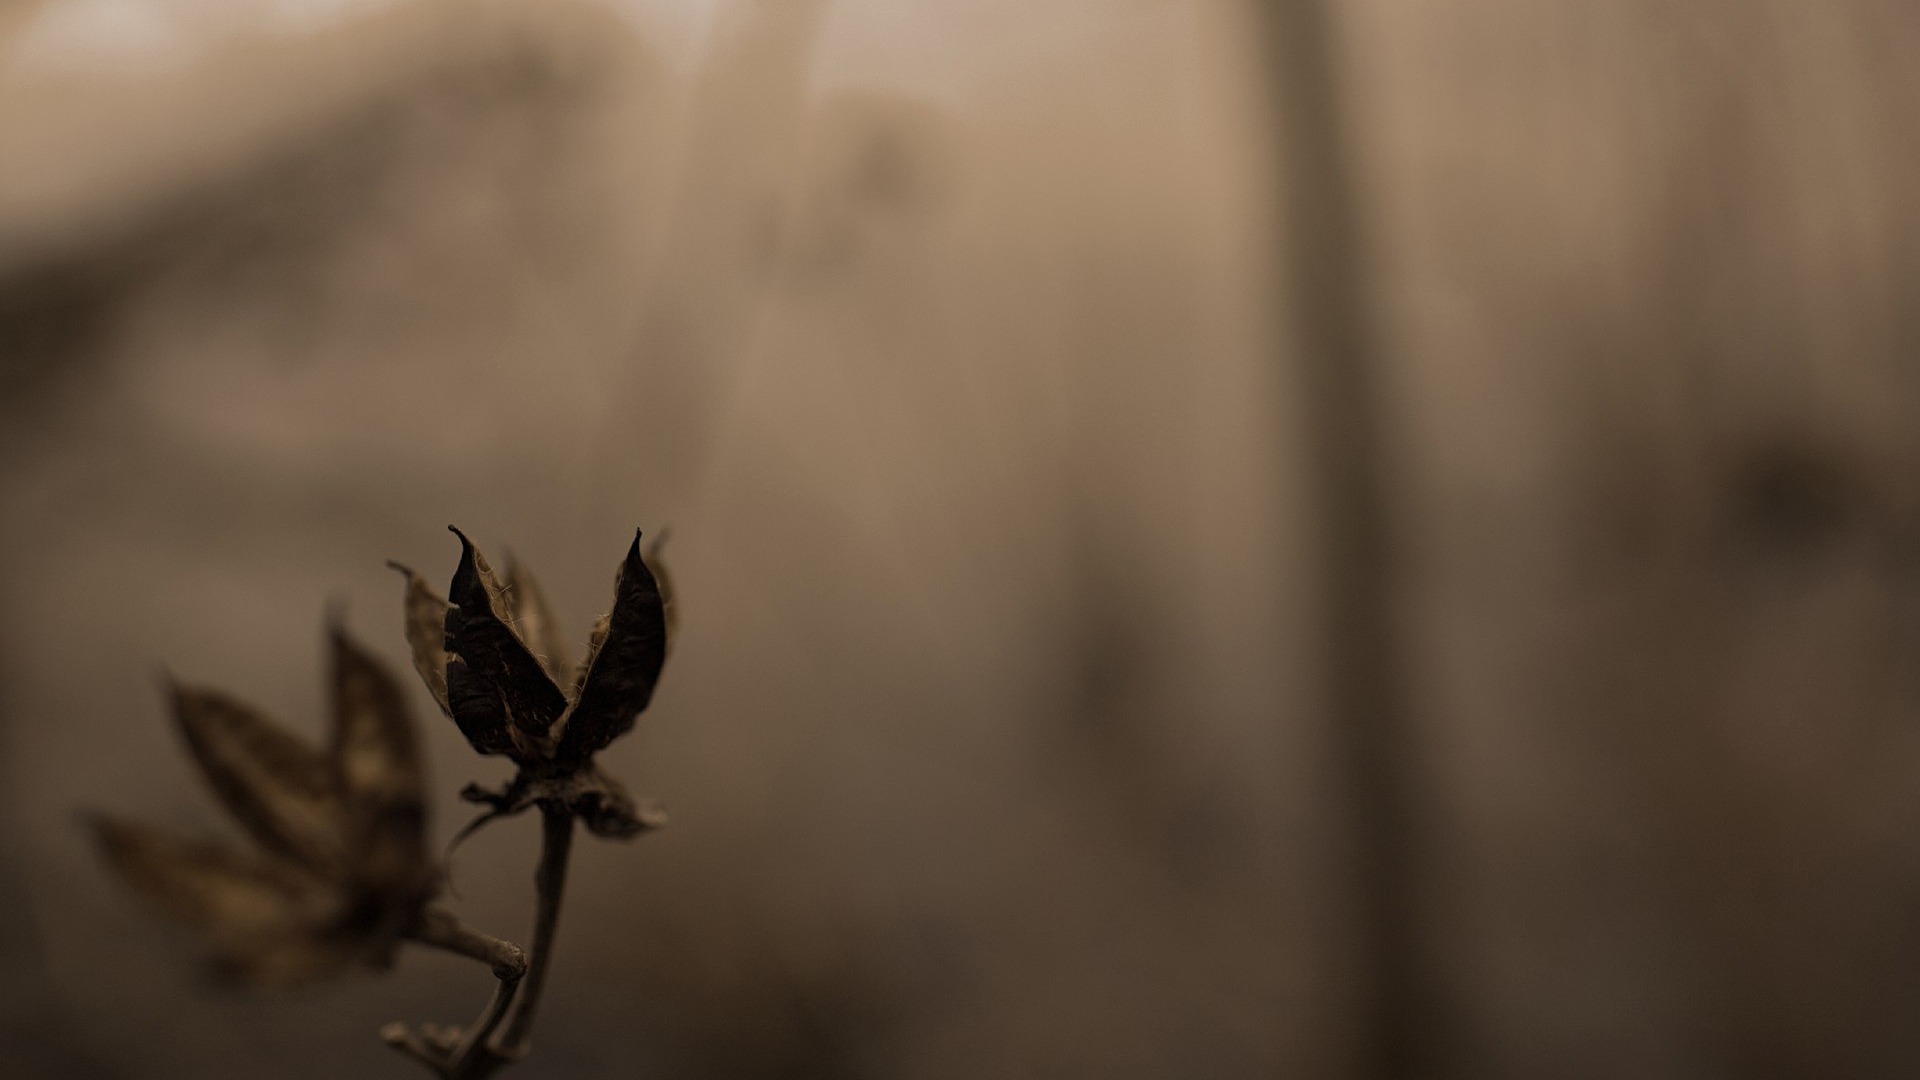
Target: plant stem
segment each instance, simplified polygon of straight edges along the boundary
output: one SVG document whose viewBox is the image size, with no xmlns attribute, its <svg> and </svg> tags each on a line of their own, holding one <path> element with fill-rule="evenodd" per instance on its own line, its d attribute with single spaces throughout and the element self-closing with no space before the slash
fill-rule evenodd
<svg viewBox="0 0 1920 1080">
<path fill-rule="evenodd" d="M 416 941 L 488 963 L 499 981 L 480 1017 L 464 1033 L 426 1027 L 417 1032 L 402 1024 L 390 1024 L 381 1033 L 388 1043 L 448 1080 L 481 1080 L 526 1054 L 552 951 L 565 884 L 573 834 L 573 815 L 566 807 L 541 804 L 543 830 L 540 860 L 535 872 L 536 910 L 530 957 L 514 944 L 470 930 L 443 909 L 430 909 L 409 936 Z M 507 1029 L 494 1038 L 504 1020 Z"/>
<path fill-rule="evenodd" d="M 517 945 L 473 930 L 461 924 L 457 917 L 443 909 L 431 908 L 409 935 L 412 940 L 487 963 L 500 981 L 517 981 L 526 971 L 528 964 L 525 954 Z"/>
<path fill-rule="evenodd" d="M 503 1019 L 521 980 L 516 976 L 513 980 L 502 979 L 496 986 L 494 992 L 480 1017 L 466 1032 L 450 1056 L 447 1070 L 448 1076 L 457 1080 L 477 1079 L 486 1076 L 505 1061 L 492 1051 L 488 1041 Z"/>
<path fill-rule="evenodd" d="M 434 907 L 408 935 L 412 940 L 487 963 L 498 981 L 487 1006 L 454 1046 L 452 1036 L 436 1028 L 416 1032 L 403 1024 L 390 1024 L 382 1034 L 389 1044 L 450 1080 L 482 1077 L 499 1065 L 483 1047 L 500 1023 L 529 964 L 519 946 L 469 929 L 450 913 Z"/>
<path fill-rule="evenodd" d="M 507 1060 L 515 1060 L 526 1052 L 550 960 L 566 879 L 573 832 L 573 813 L 564 807 L 542 803 L 542 850 L 535 876 L 536 908 L 531 957 L 510 1021 L 494 1053 Z"/>
</svg>

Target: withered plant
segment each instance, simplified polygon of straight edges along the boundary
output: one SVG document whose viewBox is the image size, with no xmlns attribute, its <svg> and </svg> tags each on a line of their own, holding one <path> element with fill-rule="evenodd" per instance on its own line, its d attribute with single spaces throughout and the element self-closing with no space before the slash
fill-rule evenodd
<svg viewBox="0 0 1920 1080">
<path fill-rule="evenodd" d="M 488 808 L 454 840 L 489 822 L 537 808 L 542 824 L 531 949 L 472 930 L 437 902 L 446 874 L 428 847 L 424 773 L 414 720 L 395 677 L 336 624 L 330 629 L 332 730 L 326 748 L 318 747 L 217 690 L 171 685 L 173 716 L 210 789 L 255 843 L 252 848 L 192 839 L 104 815 L 91 818 L 95 833 L 110 864 L 145 898 L 204 938 L 218 979 L 260 986 L 312 981 L 359 968 L 388 969 L 402 941 L 444 949 L 488 964 L 498 984 L 479 1016 L 466 1026 L 388 1024 L 383 1039 L 447 1080 L 483 1078 L 526 1054 L 550 962 L 576 820 L 595 835 L 625 840 L 665 823 L 657 806 L 636 800 L 593 762 L 594 755 L 630 728 L 650 700 L 667 654 L 674 616 L 655 548 L 643 559 L 638 533 L 617 575 L 613 607 L 596 625 L 577 669 L 537 584 L 523 567 L 510 562 L 503 581 L 458 529 L 462 556 L 444 600 L 406 566 L 405 625 L 414 666 L 436 702 L 480 754 L 508 756 L 518 771 L 500 791 L 469 784 L 462 797 Z"/>
</svg>

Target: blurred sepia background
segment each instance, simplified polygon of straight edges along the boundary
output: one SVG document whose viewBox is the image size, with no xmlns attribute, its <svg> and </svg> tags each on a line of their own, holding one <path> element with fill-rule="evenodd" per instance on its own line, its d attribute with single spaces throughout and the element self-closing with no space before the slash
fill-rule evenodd
<svg viewBox="0 0 1920 1080">
<path fill-rule="evenodd" d="M 83 807 L 224 832 L 162 710 L 160 671 L 227 688 L 312 733 L 323 723 L 321 625 L 328 604 L 404 671 L 395 557 L 446 580 L 458 550 L 446 523 L 528 563 L 584 637 L 634 527 L 666 528 L 685 624 L 655 706 L 602 760 L 674 819 L 634 845 L 581 844 L 535 1054 L 510 1076 L 566 1078 L 1887 1078 L 1920 1076 L 1920 15 L 1909 0 L 946 0 L 0 0 L 0 1073 L 17 1078 L 414 1076 L 373 1034 L 387 1019 L 464 1021 L 488 991 L 472 964 L 411 950 L 393 975 L 256 998 L 198 980 L 192 946 L 106 877 L 77 826 Z M 524 938 L 536 828 L 524 818 L 482 833 L 454 859 L 455 906 L 473 925 Z M 503 778 L 415 693 L 431 744 L 438 837 L 462 821 L 461 784 Z"/>
</svg>

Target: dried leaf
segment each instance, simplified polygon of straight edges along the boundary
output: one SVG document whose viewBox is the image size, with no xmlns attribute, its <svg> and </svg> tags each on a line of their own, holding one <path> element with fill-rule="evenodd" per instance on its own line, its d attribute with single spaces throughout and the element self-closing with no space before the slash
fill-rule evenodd
<svg viewBox="0 0 1920 1080">
<path fill-rule="evenodd" d="M 586 678 L 607 638 L 611 625 L 611 615 L 601 615 L 595 622 L 590 632 L 588 647 L 585 658 L 577 671 L 574 681 L 567 695 L 570 706 L 577 702 L 585 683 Z"/>
<path fill-rule="evenodd" d="M 568 777 L 565 802 L 591 833 L 607 838 L 629 839 L 643 832 L 663 827 L 667 820 L 664 810 L 653 800 L 635 801 L 618 781 L 596 768 L 589 767 Z"/>
<path fill-rule="evenodd" d="M 221 971 L 256 983 L 283 983 L 318 977 L 348 962 L 352 957 L 303 932 L 333 904 L 327 894 L 315 891 L 315 882 L 289 864 L 243 854 L 220 844 L 183 839 L 159 830 L 98 815 L 89 821 L 104 855 L 117 872 L 152 904 L 200 933 L 218 951 Z"/>
<path fill-rule="evenodd" d="M 237 820 L 263 847 L 321 872 L 342 865 L 345 819 L 332 767 L 322 752 L 248 707 L 217 692 L 175 685 L 171 688 L 175 718 L 194 757 L 216 795 Z"/>
<path fill-rule="evenodd" d="M 574 679 L 574 672 L 569 658 L 570 648 L 536 580 L 523 564 L 509 555 L 504 593 L 513 631 L 534 655 L 555 685 L 564 687 Z"/>
<path fill-rule="evenodd" d="M 631 728 L 637 716 L 649 703 L 665 659 L 666 633 L 664 606 L 659 587 L 642 556 L 638 531 L 618 575 L 614 606 L 608 617 L 608 628 L 584 672 L 578 698 L 562 726 L 555 758 L 568 763 L 583 760 Z"/>
<path fill-rule="evenodd" d="M 381 663 L 350 640 L 337 625 L 331 631 L 334 722 L 332 750 L 334 768 L 350 817 L 353 858 L 350 869 L 354 882 L 402 897 L 425 887 L 427 870 L 423 765 L 414 725 L 398 683 Z"/>
<path fill-rule="evenodd" d="M 448 660 L 445 644 L 445 622 L 448 605 L 412 568 L 390 560 L 389 566 L 405 575 L 407 582 L 404 618 L 405 632 L 410 648 L 413 665 L 443 713 L 451 717 L 448 699 L 446 667 Z"/>
<path fill-rule="evenodd" d="M 554 723 L 566 709 L 566 698 L 506 622 L 495 603 L 499 591 L 484 558 L 465 535 L 454 529 L 464 548 L 450 591 L 451 606 L 446 614 L 447 680 L 450 714 L 476 750 L 484 754 L 508 754 L 520 761 L 539 756 Z"/>
</svg>

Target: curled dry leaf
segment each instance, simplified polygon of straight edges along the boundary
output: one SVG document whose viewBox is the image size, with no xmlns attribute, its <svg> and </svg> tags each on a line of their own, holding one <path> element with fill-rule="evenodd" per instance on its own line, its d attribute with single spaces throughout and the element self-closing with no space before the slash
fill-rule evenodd
<svg viewBox="0 0 1920 1080">
<path fill-rule="evenodd" d="M 520 761 L 546 754 L 552 727 L 567 708 L 567 699 L 513 628 L 500 600 L 503 591 L 486 560 L 468 538 L 456 530 L 464 550 L 448 592 L 450 605 L 445 618 L 446 683 L 452 717 L 473 746 L 483 754 L 506 754 Z"/>
<path fill-rule="evenodd" d="M 422 762 L 414 725 L 399 685 L 387 669 L 335 628 L 332 633 L 334 726 L 331 759 L 343 798 L 346 844 L 351 856 L 348 870 L 357 886 L 380 895 L 418 889 L 427 841 Z"/>
<path fill-rule="evenodd" d="M 531 575 L 516 562 L 502 585 L 484 555 L 456 528 L 463 550 L 449 592 L 442 637 L 431 641 L 423 621 L 415 617 L 417 578 L 409 572 L 407 631 L 424 682 L 447 687 L 448 714 L 479 753 L 508 755 L 521 767 L 517 776 L 499 793 L 470 787 L 468 796 L 493 808 L 471 827 L 542 804 L 566 807 L 598 835 L 624 837 L 658 826 L 664 819 L 656 808 L 636 802 L 612 779 L 593 766 L 592 756 L 630 729 L 651 698 L 665 662 L 670 627 L 667 596 L 642 554 L 638 532 L 616 576 L 613 609 L 597 622 L 578 673 L 571 673 L 551 615 Z"/>
<path fill-rule="evenodd" d="M 515 632 L 529 647 L 554 685 L 566 685 L 573 680 L 573 668 L 569 659 L 570 647 L 535 578 L 525 566 L 509 554 L 505 586 L 505 596 Z"/>
<path fill-rule="evenodd" d="M 337 827 L 343 810 L 332 764 L 320 750 L 269 721 L 251 708 L 214 690 L 172 685 L 173 716 L 207 783 L 231 815 L 266 850 L 306 866 L 338 867 L 344 863 L 343 837 Z"/>
<path fill-rule="evenodd" d="M 220 972 L 256 983 L 280 983 L 321 977 L 355 965 L 386 967 L 401 936 L 418 921 L 438 885 L 427 851 L 422 767 L 412 720 L 392 675 L 336 628 L 331 634 L 333 706 L 331 741 L 324 753 L 252 709 L 214 691 L 174 687 L 175 720 L 215 795 L 258 844 L 258 851 L 175 837 L 160 830 L 102 816 L 92 819 L 93 830 L 110 865 L 152 904 L 200 933 L 213 949 Z"/>
<path fill-rule="evenodd" d="M 642 557 L 637 535 L 616 578 L 614 607 L 608 617 L 608 628 L 582 672 L 578 696 L 563 719 L 556 756 L 565 761 L 582 761 L 631 729 L 639 713 L 649 704 L 667 655 L 665 607 L 659 585 Z"/>
<path fill-rule="evenodd" d="M 292 864 L 236 850 L 223 844 L 185 839 L 136 823 L 97 814 L 89 820 L 108 863 L 156 908 L 195 931 L 215 947 L 217 973 L 255 983 L 285 983 L 320 976 L 335 968 L 335 957 L 304 929 L 325 913 L 316 909 L 315 881 Z"/>
<path fill-rule="evenodd" d="M 451 717 L 446 682 L 447 657 L 444 645 L 444 628 L 448 605 L 420 576 L 407 566 L 391 560 L 387 564 L 405 576 L 407 583 L 405 602 L 405 635 L 410 647 L 412 664 L 443 713 Z"/>
</svg>

